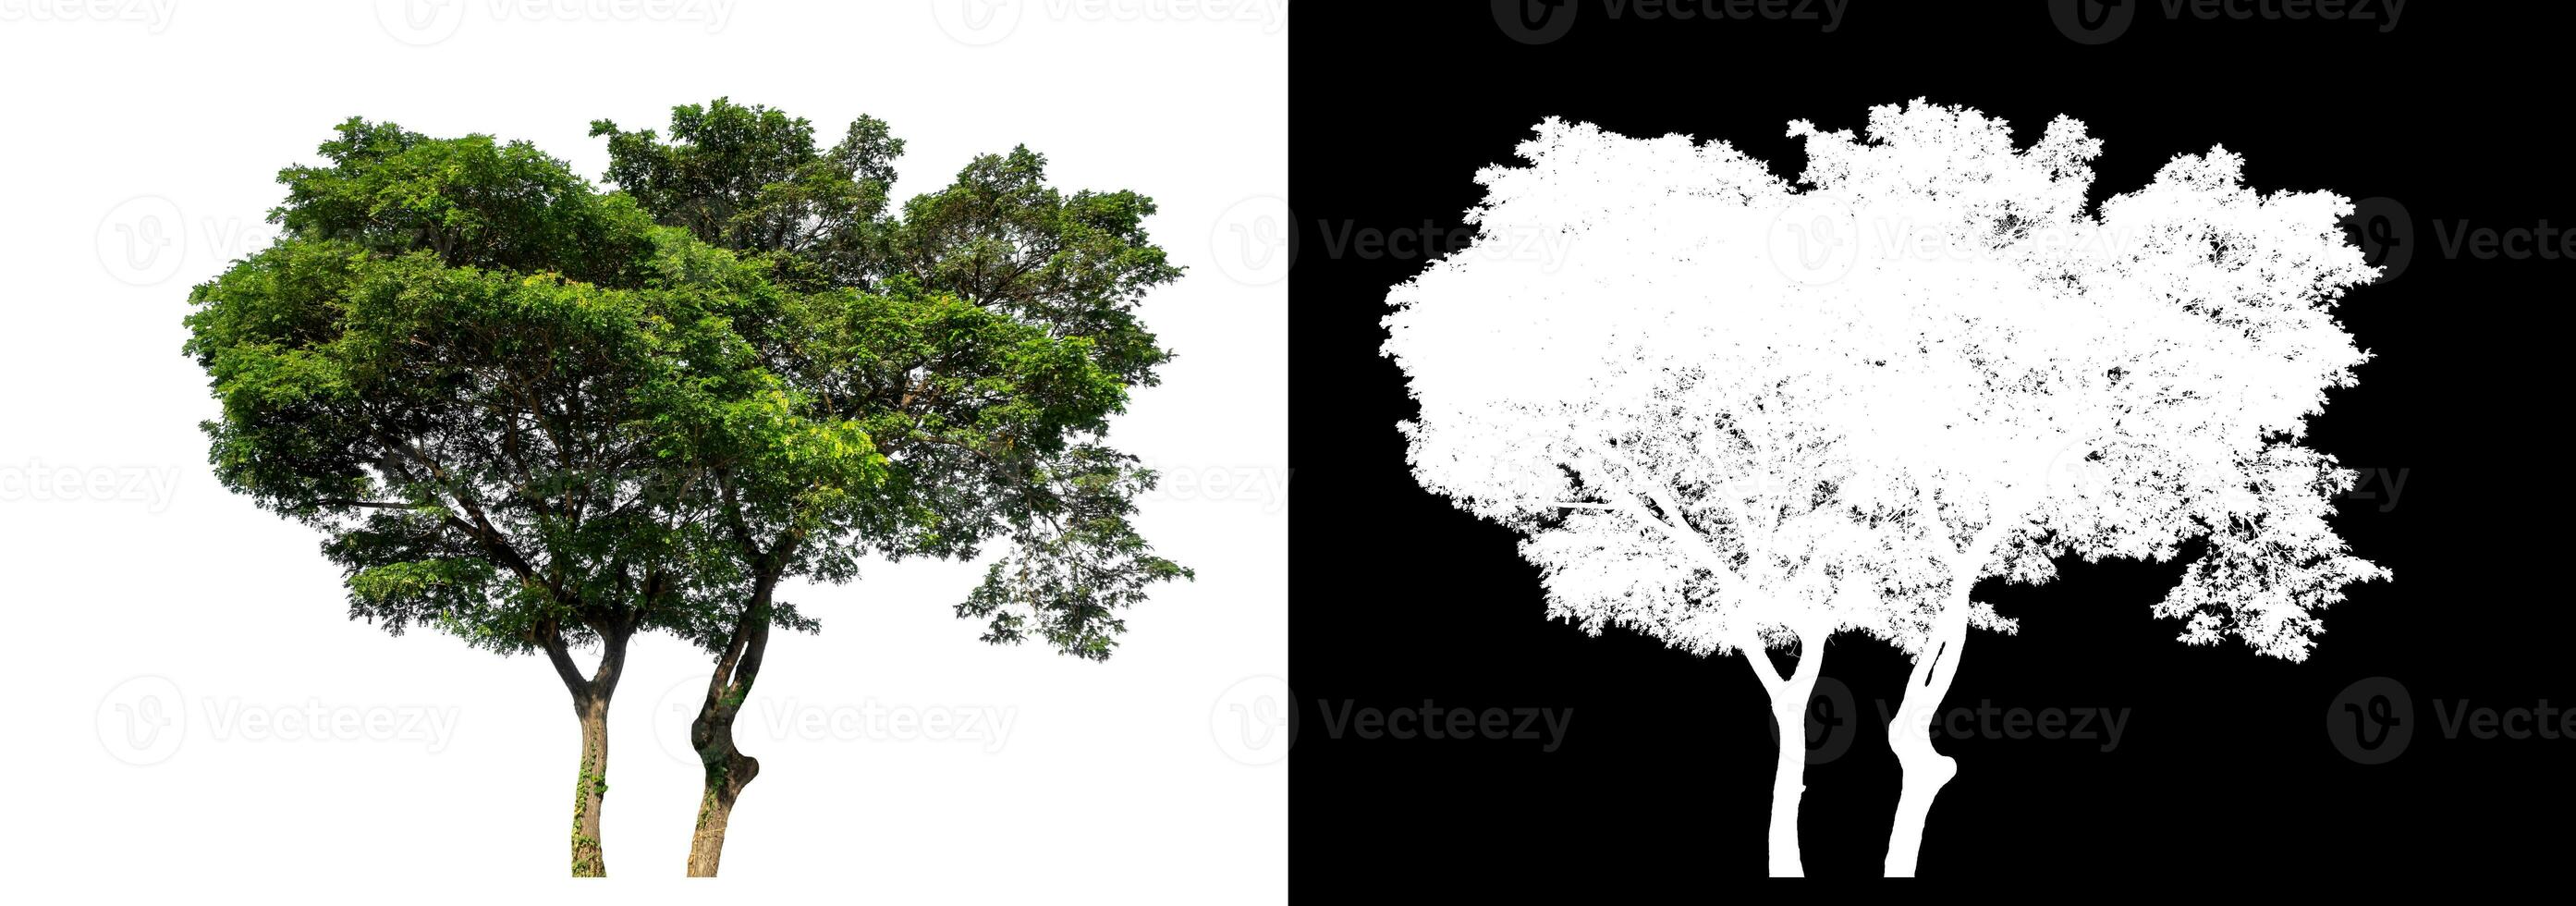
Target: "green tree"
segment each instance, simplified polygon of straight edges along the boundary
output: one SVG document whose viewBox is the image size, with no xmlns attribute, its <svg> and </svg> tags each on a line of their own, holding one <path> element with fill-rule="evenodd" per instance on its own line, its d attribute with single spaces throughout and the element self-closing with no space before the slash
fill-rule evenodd
<svg viewBox="0 0 2576 906">
<path fill-rule="evenodd" d="M 716 875 L 732 806 L 760 767 L 736 746 L 731 729 L 762 665 L 771 628 L 815 629 L 775 596 L 786 580 L 849 581 L 862 557 L 974 557 L 990 542 L 1012 545 L 956 612 L 986 622 L 985 642 L 1016 643 L 1034 635 L 1065 654 L 1105 660 L 1125 625 L 1117 615 L 1152 584 L 1192 573 L 1153 553 L 1128 520 L 1155 475 L 1104 442 L 1109 421 L 1171 356 L 1134 315 L 1143 294 L 1180 276 L 1141 226 L 1154 203 L 1132 192 L 1065 194 L 1044 184 L 1044 159 L 1025 148 L 974 159 L 951 186 L 891 209 L 892 164 L 903 148 L 881 121 L 861 116 L 830 149 L 817 147 L 810 122 L 776 110 L 717 101 L 674 108 L 668 138 L 597 120 L 591 133 L 609 139 L 609 180 L 659 223 L 687 231 L 701 243 L 661 263 L 671 288 L 742 301 L 731 323 L 774 408 L 760 420 L 689 418 L 727 428 L 699 438 L 684 459 L 705 465 L 712 480 L 696 488 L 732 563 L 718 574 L 737 595 L 730 607 L 699 611 L 682 633 L 716 657 L 692 735 L 706 782 L 688 864 L 691 876 Z M 795 439 L 832 433 L 859 438 L 873 472 L 815 475 L 816 451 Z"/>
<path fill-rule="evenodd" d="M 902 147 L 877 120 L 861 118 L 832 150 L 817 150 L 805 121 L 721 101 L 676 109 L 671 143 L 602 122 L 621 192 L 603 193 L 533 147 L 478 135 L 442 140 L 352 118 L 321 149 L 325 165 L 283 169 L 282 239 L 193 291 L 187 350 L 206 369 L 223 414 L 205 424 L 219 478 L 265 507 L 323 530 L 325 554 L 344 569 L 352 614 L 398 632 L 424 624 L 501 653 L 544 652 L 571 694 L 583 741 L 573 814 L 572 873 L 601 876 L 608 709 L 635 633 L 666 630 L 706 648 L 717 660 L 692 736 L 707 780 L 689 869 L 714 875 L 732 803 L 759 768 L 733 745 L 731 725 L 758 674 L 771 628 L 818 628 L 775 592 L 787 580 L 849 581 L 863 557 L 972 557 L 996 541 L 1012 545 L 956 612 L 986 622 L 985 641 L 1013 644 L 1034 635 L 1066 654 L 1105 660 L 1146 586 L 1191 573 L 1153 553 L 1128 520 L 1155 476 L 1104 443 L 1108 422 L 1170 356 L 1132 313 L 1144 292 L 1179 275 L 1140 228 L 1152 202 L 1128 192 L 1062 194 L 1043 185 L 1043 159 L 1025 150 L 977 159 L 953 186 L 890 212 L 891 163 Z M 586 674 L 570 654 L 595 645 L 599 660 Z"/>
<path fill-rule="evenodd" d="M 662 288 L 652 266 L 695 243 L 685 232 L 657 227 L 630 199 L 597 193 L 563 164 L 524 143 L 502 144 L 485 135 L 433 140 L 390 124 L 349 119 L 320 150 L 327 164 L 283 169 L 288 198 L 269 218 L 283 227 L 281 239 L 192 291 L 186 350 L 207 372 L 222 415 L 204 424 L 219 480 L 269 509 L 323 530 L 325 555 L 344 569 L 351 614 L 397 633 L 422 624 L 500 653 L 543 652 L 570 693 L 582 740 L 571 843 L 573 875 L 604 875 L 600 830 L 608 751 L 606 720 L 631 637 L 643 630 L 692 626 L 689 615 L 718 605 L 724 560 L 709 555 L 704 479 L 674 455 L 721 378 L 690 352 L 728 343 L 722 320 L 705 294 Z M 585 674 L 570 652 L 596 646 L 599 659 Z"/>
</svg>

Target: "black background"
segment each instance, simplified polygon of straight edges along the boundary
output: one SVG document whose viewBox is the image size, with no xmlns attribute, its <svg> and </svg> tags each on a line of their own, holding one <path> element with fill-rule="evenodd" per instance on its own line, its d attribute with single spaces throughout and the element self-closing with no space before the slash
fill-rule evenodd
<svg viewBox="0 0 2576 906">
<path fill-rule="evenodd" d="M 1626 895 L 1762 874 L 1772 745 L 1762 691 L 1738 657 L 1699 658 L 1623 630 L 1595 638 L 1545 616 L 1540 584 L 1505 529 L 1470 517 L 1411 481 L 1395 424 L 1413 414 L 1398 370 L 1378 353 L 1387 289 L 1421 270 L 1421 253 L 1370 254 L 1330 240 L 1369 230 L 1455 229 L 1482 191 L 1472 180 L 1551 114 L 1633 136 L 1722 137 L 1793 178 L 1805 164 L 1786 122 L 1859 130 L 1868 107 L 1922 97 L 2007 118 L 2024 144 L 2061 112 L 2103 140 L 2093 198 L 2143 186 L 2171 156 L 2221 145 L 2245 156 L 2252 186 L 2393 199 L 2404 209 L 2375 232 L 2408 257 L 2402 272 L 2347 295 L 2339 314 L 2374 361 L 2313 420 L 2309 443 L 2353 468 L 2403 474 L 2401 497 L 2370 476 L 2334 522 L 2358 554 L 2394 570 L 2394 581 L 2353 586 L 2305 663 L 2174 641 L 2180 623 L 2150 616 L 2181 563 L 2074 564 L 2044 587 L 1983 585 L 1978 596 L 2023 621 L 2019 636 L 1973 633 L 1948 705 L 2128 711 L 2116 749 L 2097 739 L 1937 738 L 1961 769 L 1931 810 L 1919 872 L 1926 877 L 2215 880 L 2247 873 L 2353 881 L 2417 872 L 2489 881 L 2544 880 L 2563 852 L 2576 740 L 2445 738 L 2438 717 L 2460 707 L 2576 706 L 2560 650 L 2571 636 L 2553 512 L 2564 507 L 2559 368 L 2570 261 L 2444 254 L 2436 232 L 2576 223 L 2567 167 L 2568 23 L 2541 10 L 2411 2 L 2398 22 L 2169 18 L 2161 2 L 2130 0 L 2134 21 L 2107 44 L 2073 41 L 2042 2 L 1946 4 L 1852 1 L 1842 21 L 1641 18 L 1637 7 L 1578 0 L 1563 36 L 1538 46 L 1513 40 L 1488 2 L 1301 4 L 1292 40 L 1292 464 L 1294 468 L 1292 682 L 1300 707 L 1292 770 L 1292 856 L 1299 893 Z M 1828 644 L 1824 672 L 1853 693 L 1849 751 L 1808 771 L 1802 842 L 1810 876 L 1877 876 L 1899 784 L 1878 701 L 1895 702 L 1909 661 L 1886 644 L 1848 633 Z M 1366 738 L 1332 731 L 1326 710 L 1419 707 L 1572 709 L 1559 750 L 1528 740 Z M 2412 737 L 2393 762 L 2356 764 L 2329 737 L 2329 706 L 2356 681 L 2383 675 L 2411 694 Z"/>
</svg>

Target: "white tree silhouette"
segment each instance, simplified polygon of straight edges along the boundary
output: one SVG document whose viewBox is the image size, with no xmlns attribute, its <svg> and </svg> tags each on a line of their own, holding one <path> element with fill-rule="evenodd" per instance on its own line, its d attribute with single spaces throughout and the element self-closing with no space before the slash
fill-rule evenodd
<svg viewBox="0 0 2576 906">
<path fill-rule="evenodd" d="M 1481 243 L 1518 245 L 1532 234 L 1580 234 L 1582 246 L 1559 263 L 1470 250 L 1445 259 L 1394 292 L 1388 349 L 1410 375 L 1422 416 L 1403 426 L 1418 479 L 1470 510 L 1521 530 L 1523 554 L 1543 570 L 1550 612 L 1595 633 L 1617 624 L 1699 654 L 1743 652 L 1769 697 L 1779 740 L 1768 853 L 1774 875 L 1798 875 L 1797 814 L 1805 756 L 1803 717 L 1830 635 L 1849 628 L 1902 639 L 1896 620 L 1918 620 L 1925 606 L 1890 606 L 1926 595 L 1939 574 L 1914 532 L 1883 531 L 1871 521 L 1903 503 L 1870 496 L 1888 484 L 1852 454 L 1849 425 L 1862 421 L 1867 367 L 1838 346 L 1854 314 L 1811 304 L 1777 273 L 1713 267 L 1705 277 L 1674 268 L 1730 241 L 1760 242 L 1791 197 L 1784 183 L 1724 145 L 1696 148 L 1677 138 L 1642 143 L 1552 121 L 1520 149 L 1532 166 L 1484 170 L 1489 197 L 1469 218 L 1483 226 Z M 1766 652 L 1771 646 L 1798 650 L 1796 667 L 1784 676 Z"/>
<path fill-rule="evenodd" d="M 2012 628 L 1969 594 L 1980 578 L 2045 582 L 2062 556 L 2170 559 L 2196 539 L 2204 550 L 2156 613 L 2187 620 L 2182 640 L 2203 644 L 2236 635 L 2263 653 L 2300 660 L 2344 585 L 2387 575 L 2350 554 L 2322 519 L 2352 475 L 2297 443 L 2328 388 L 2348 384 L 2362 354 L 2327 311 L 2342 289 L 2373 276 L 2335 226 L 2350 204 L 2324 193 L 2256 193 L 2241 186 L 2241 161 L 2223 150 L 2175 158 L 2146 189 L 2087 207 L 2095 140 L 2061 116 L 2028 148 L 2014 149 L 2007 124 L 1968 109 L 1921 103 L 1872 109 L 1867 140 L 1792 123 L 1811 160 L 1800 192 L 1722 142 L 1627 138 L 1550 119 L 1519 149 L 1529 166 L 1481 171 L 1489 197 L 1468 215 L 1484 246 L 1546 235 L 1570 251 L 1561 264 L 1466 250 L 1394 290 L 1388 351 L 1406 371 L 1423 414 L 1404 427 L 1421 483 L 1526 533 L 1523 551 L 1547 576 L 1551 616 L 1635 628 L 1699 653 L 1745 651 L 1771 695 L 1783 742 L 1773 798 L 1772 872 L 1796 874 L 1797 727 L 1825 636 L 1856 628 L 1913 652 L 1916 664 L 1889 738 L 1905 772 L 1886 873 L 1911 876 L 1931 800 L 1956 769 L 1929 744 L 1928 724 L 1948 691 L 1968 627 Z M 1793 675 L 1778 677 L 1760 650 L 1795 644 L 1803 654 Z"/>
<path fill-rule="evenodd" d="M 1930 802 L 1956 769 L 1929 744 L 1928 726 L 1954 676 L 1980 577 L 2045 582 L 2059 556 L 2168 559 L 2195 538 L 2207 549 L 2156 613 L 2188 620 L 2182 639 L 2203 644 L 2234 634 L 2264 653 L 2302 660 L 2319 628 L 2315 611 L 2341 598 L 2343 586 L 2387 574 L 2350 554 L 2322 518 L 2353 478 L 2324 455 L 2296 445 L 2328 388 L 2351 384 L 2351 369 L 2366 359 L 2328 311 L 2343 289 L 2375 276 L 2336 225 L 2352 207 L 2329 193 L 2258 193 L 2242 185 L 2242 160 L 2222 149 L 2174 158 L 2145 189 L 2108 199 L 2094 215 L 2084 202 L 2099 144 L 2062 116 L 2029 148 L 2013 149 L 2008 124 L 1970 110 L 1920 103 L 1871 111 L 1868 141 L 1793 124 L 1807 142 L 1809 191 L 1848 213 L 1858 251 L 1836 290 L 1868 295 L 1891 368 L 1909 376 L 1886 387 L 1874 453 L 1920 495 L 1913 518 L 1892 523 L 1929 531 L 1950 550 L 1944 594 L 1935 598 L 1890 741 L 1906 773 L 1885 867 L 1890 876 L 1912 875 Z"/>
</svg>

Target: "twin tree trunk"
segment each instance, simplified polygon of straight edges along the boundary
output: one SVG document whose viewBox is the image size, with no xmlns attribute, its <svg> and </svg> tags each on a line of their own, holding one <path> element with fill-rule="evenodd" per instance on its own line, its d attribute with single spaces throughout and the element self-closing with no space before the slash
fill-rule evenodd
<svg viewBox="0 0 2576 906">
<path fill-rule="evenodd" d="M 775 578 L 759 582 L 710 681 L 707 697 L 691 729 L 692 744 L 705 766 L 705 787 L 689 857 L 688 874 L 694 877 L 715 877 L 731 809 L 741 790 L 759 773 L 758 761 L 737 751 L 732 738 L 733 723 L 758 673 L 768 635 L 771 595 Z M 606 877 L 601 829 L 608 763 L 608 715 L 633 630 L 631 626 L 596 627 L 603 644 L 598 668 L 586 679 L 574 665 L 559 630 L 551 625 L 540 630 L 539 641 L 570 693 L 581 730 L 582 749 L 575 789 L 571 843 L 571 874 L 576 877 Z"/>
<path fill-rule="evenodd" d="M 1743 651 L 1768 693 L 1778 741 L 1768 837 L 1769 874 L 1773 877 L 1803 877 L 1798 833 L 1799 807 L 1804 792 L 1803 773 L 1807 758 L 1805 715 L 1820 671 L 1823 643 L 1828 633 L 1810 627 L 1798 631 L 1799 660 L 1788 677 L 1781 677 L 1758 640 Z"/>
<path fill-rule="evenodd" d="M 540 642 L 571 694 L 574 709 L 581 731 L 582 748 L 574 795 L 571 840 L 571 875 L 577 877 L 604 877 L 606 873 L 601 832 L 608 763 L 608 715 L 632 629 L 613 626 L 599 630 L 602 641 L 602 656 L 598 667 L 587 680 L 575 669 L 559 632 L 550 626 L 543 631 Z"/>
<path fill-rule="evenodd" d="M 718 661 L 699 712 L 691 727 L 691 743 L 701 760 L 704 772 L 704 786 L 688 862 L 689 877 L 717 877 L 730 814 L 739 794 L 759 773 L 759 761 L 738 751 L 732 733 L 735 720 L 756 679 L 768 639 L 770 601 L 773 581 L 762 581 L 742 613 L 726 651 Z"/>
</svg>

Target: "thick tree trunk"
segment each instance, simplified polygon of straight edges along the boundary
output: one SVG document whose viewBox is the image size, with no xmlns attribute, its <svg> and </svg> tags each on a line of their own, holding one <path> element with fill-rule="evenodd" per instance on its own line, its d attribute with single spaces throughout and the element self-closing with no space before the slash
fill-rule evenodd
<svg viewBox="0 0 2576 906">
<path fill-rule="evenodd" d="M 574 817 L 571 844 L 572 875 L 576 877 L 604 877 L 606 873 L 601 843 L 601 812 L 607 787 L 606 778 L 608 747 L 607 720 L 607 700 L 603 697 L 593 701 L 577 702 L 582 738 L 582 752 L 574 799 Z"/>
<path fill-rule="evenodd" d="M 688 862 L 689 877 L 717 877 L 731 812 L 741 792 L 759 773 L 759 761 L 738 751 L 731 731 L 757 676 L 768 636 L 771 582 L 763 581 L 737 623 L 732 641 L 716 665 L 706 697 L 691 729 L 692 744 L 704 767 L 704 786 Z"/>
<path fill-rule="evenodd" d="M 730 742 L 731 716 L 727 715 L 712 731 L 720 741 L 713 746 L 701 748 L 700 755 L 705 764 L 705 784 L 688 860 L 688 875 L 692 877 L 717 877 L 731 810 L 742 789 L 757 776 L 759 765 L 757 759 L 734 752 Z"/>
<path fill-rule="evenodd" d="M 575 789 L 571 838 L 571 875 L 577 877 L 605 877 L 606 873 L 601 831 L 608 764 L 608 715 L 632 629 L 628 626 L 610 625 L 598 628 L 603 645 L 599 666 L 585 679 L 574 666 L 559 630 L 550 625 L 540 630 L 539 642 L 571 694 L 575 713 L 581 729 L 582 751 Z"/>
<path fill-rule="evenodd" d="M 1890 744 L 1902 771 L 1899 801 L 1891 830 L 1883 874 L 1888 877 L 1914 877 L 1928 811 L 1941 788 L 1958 773 L 1954 759 L 1935 750 L 1928 734 L 1954 679 L 1968 628 L 1969 593 L 1975 581 L 1974 567 L 1954 570 L 1952 589 L 1909 676 L 1903 699 L 1888 728 Z"/>
</svg>

